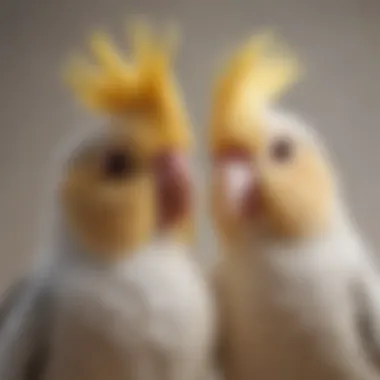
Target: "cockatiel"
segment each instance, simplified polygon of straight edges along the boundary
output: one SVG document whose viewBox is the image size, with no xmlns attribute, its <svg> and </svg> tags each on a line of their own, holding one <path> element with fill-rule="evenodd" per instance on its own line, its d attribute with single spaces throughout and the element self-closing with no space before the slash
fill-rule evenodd
<svg viewBox="0 0 380 380">
<path fill-rule="evenodd" d="M 215 278 L 217 296 L 221 318 L 219 358 L 227 380 L 367 380 L 380 378 L 380 279 L 370 255 L 349 215 L 342 196 L 342 191 L 324 147 L 314 130 L 299 118 L 280 109 L 275 100 L 297 80 L 301 71 L 300 65 L 287 48 L 272 35 L 262 35 L 251 40 L 235 54 L 218 80 L 212 104 L 210 128 L 210 150 L 212 162 L 211 199 L 211 213 L 220 244 L 221 255 Z"/>
<path fill-rule="evenodd" d="M 58 183 L 59 223 L 58 234 L 51 249 L 49 264 L 32 276 L 27 284 L 19 287 L 4 305 L 0 331 L 0 379 L 5 380 L 155 380 L 199 380 L 208 377 L 213 338 L 214 315 L 211 298 L 204 279 L 190 253 L 191 185 L 188 158 L 191 136 L 186 116 L 172 74 L 170 45 L 153 37 L 148 27 L 141 24 L 133 32 L 133 55 L 130 60 L 124 60 L 104 34 L 98 34 L 90 41 L 98 66 L 76 59 L 67 69 L 67 78 L 79 100 L 89 107 L 109 117 L 109 123 L 80 142 L 66 160 Z"/>
</svg>

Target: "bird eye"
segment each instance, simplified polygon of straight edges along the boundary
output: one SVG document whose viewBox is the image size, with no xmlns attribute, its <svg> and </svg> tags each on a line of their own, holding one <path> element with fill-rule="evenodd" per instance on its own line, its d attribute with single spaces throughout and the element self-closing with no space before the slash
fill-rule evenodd
<svg viewBox="0 0 380 380">
<path fill-rule="evenodd" d="M 272 158 L 278 162 L 285 162 L 292 158 L 294 150 L 294 148 L 293 144 L 291 140 L 287 138 L 280 138 L 273 143 L 271 147 L 271 151 L 270 153 Z"/>
<path fill-rule="evenodd" d="M 116 180 L 125 179 L 131 176 L 137 172 L 138 168 L 138 161 L 135 156 L 126 150 L 121 149 L 119 150 L 111 150 L 106 153 L 104 164 L 104 171 L 107 178 Z"/>
</svg>

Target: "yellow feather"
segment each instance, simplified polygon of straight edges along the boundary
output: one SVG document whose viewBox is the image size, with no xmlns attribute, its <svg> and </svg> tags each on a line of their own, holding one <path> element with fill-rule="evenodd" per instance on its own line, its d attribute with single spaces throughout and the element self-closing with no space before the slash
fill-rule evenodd
<svg viewBox="0 0 380 380">
<path fill-rule="evenodd" d="M 132 53 L 134 57 L 134 61 L 136 65 L 141 66 L 142 64 L 149 55 L 151 49 L 152 37 L 148 26 L 146 22 L 142 19 L 137 19 L 132 23 L 128 23 L 126 28 L 131 47 Z"/>
<path fill-rule="evenodd" d="M 90 46 L 92 53 L 98 64 L 101 67 L 110 74 L 126 76 L 128 74 L 132 76 L 133 69 L 131 64 L 130 64 L 125 60 L 123 60 L 121 55 L 110 39 L 106 34 L 100 32 L 96 32 L 92 37 L 90 41 Z"/>
<path fill-rule="evenodd" d="M 90 109 L 121 118 L 128 118 L 132 115 L 147 120 L 150 127 L 144 131 L 148 140 L 152 141 L 152 136 L 148 136 L 154 123 L 156 131 L 151 133 L 156 141 L 156 149 L 172 146 L 176 148 L 187 149 L 191 141 L 186 111 L 181 101 L 172 68 L 174 40 L 177 35 L 173 33 L 160 41 L 151 31 L 143 21 L 135 24 L 130 33 L 132 52 L 130 59 L 125 60 L 106 34 L 96 32 L 90 41 L 90 46 L 96 65 L 92 65 L 81 58 L 67 66 L 65 77 L 67 83 L 72 89 L 78 100 Z"/>
<path fill-rule="evenodd" d="M 252 118 L 259 123 L 263 109 L 272 103 L 281 95 L 300 77 L 300 65 L 294 56 L 274 37 L 273 33 L 267 33 L 251 38 L 248 42 L 238 49 L 229 61 L 218 79 L 215 90 L 211 124 L 211 143 L 214 149 L 219 149 L 221 145 L 228 142 L 233 143 L 233 140 L 246 141 L 250 136 L 249 126 L 247 123 L 252 122 Z"/>
</svg>

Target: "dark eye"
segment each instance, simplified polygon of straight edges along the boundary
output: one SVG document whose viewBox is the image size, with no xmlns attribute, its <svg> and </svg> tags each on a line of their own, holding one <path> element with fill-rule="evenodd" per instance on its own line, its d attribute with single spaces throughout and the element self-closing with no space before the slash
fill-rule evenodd
<svg viewBox="0 0 380 380">
<path fill-rule="evenodd" d="M 127 178 L 131 176 L 137 172 L 139 166 L 138 161 L 134 155 L 127 151 L 122 149 L 118 150 L 111 150 L 106 153 L 104 165 L 104 171 L 107 178 L 112 179 L 123 179 Z"/>
<path fill-rule="evenodd" d="M 272 158 L 278 162 L 285 162 L 291 159 L 293 155 L 294 151 L 294 147 L 292 142 L 290 139 L 286 138 L 281 138 L 273 142 L 271 147 L 271 151 L 270 153 Z"/>
</svg>

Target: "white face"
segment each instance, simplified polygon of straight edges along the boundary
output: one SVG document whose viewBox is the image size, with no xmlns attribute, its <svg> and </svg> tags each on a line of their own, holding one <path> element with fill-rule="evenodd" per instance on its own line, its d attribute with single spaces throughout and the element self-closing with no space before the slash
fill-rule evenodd
<svg viewBox="0 0 380 380">
<path fill-rule="evenodd" d="M 230 152 L 223 153 L 214 166 L 213 195 L 213 215 L 219 229 L 225 235 L 249 229 L 250 233 L 267 234 L 280 237 L 297 237 L 317 233 L 328 226 L 331 217 L 334 194 L 334 183 L 331 171 L 323 153 L 321 145 L 310 130 L 297 119 L 278 112 L 272 111 L 264 114 L 259 125 L 245 117 L 246 127 L 253 138 L 245 145 L 242 143 L 233 145 Z"/>
</svg>

